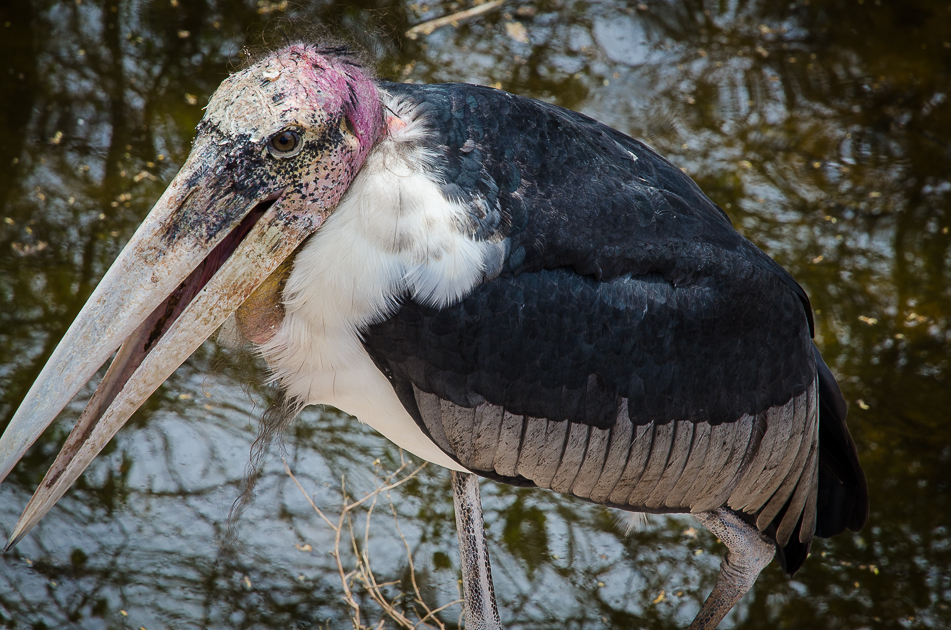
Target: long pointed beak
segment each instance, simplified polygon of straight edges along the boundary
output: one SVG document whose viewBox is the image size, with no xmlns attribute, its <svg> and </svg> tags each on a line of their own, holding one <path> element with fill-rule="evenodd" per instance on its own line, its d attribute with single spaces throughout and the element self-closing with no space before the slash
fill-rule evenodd
<svg viewBox="0 0 951 630">
<path fill-rule="evenodd" d="M 200 344 L 218 328 L 291 253 L 309 235 L 319 227 L 323 215 L 318 212 L 295 212 L 295 205 L 281 198 L 281 191 L 254 195 L 215 191 L 219 176 L 207 163 L 210 152 L 197 149 L 110 268 L 50 358 L 0 440 L 0 482 L 33 443 L 113 352 L 120 350 L 53 465 L 13 530 L 7 549 L 17 543 L 57 501 L 134 412 Z"/>
</svg>

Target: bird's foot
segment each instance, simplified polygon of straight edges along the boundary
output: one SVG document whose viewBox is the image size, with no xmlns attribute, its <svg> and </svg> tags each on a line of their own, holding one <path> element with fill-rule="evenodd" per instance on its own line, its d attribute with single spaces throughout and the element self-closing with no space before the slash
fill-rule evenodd
<svg viewBox="0 0 951 630">
<path fill-rule="evenodd" d="M 713 630 L 750 589 L 761 571 L 771 560 L 775 553 L 775 544 L 770 538 L 726 508 L 720 508 L 714 511 L 694 515 L 698 520 L 727 546 L 728 550 L 723 559 L 715 587 L 704 603 L 688 630 Z"/>
</svg>

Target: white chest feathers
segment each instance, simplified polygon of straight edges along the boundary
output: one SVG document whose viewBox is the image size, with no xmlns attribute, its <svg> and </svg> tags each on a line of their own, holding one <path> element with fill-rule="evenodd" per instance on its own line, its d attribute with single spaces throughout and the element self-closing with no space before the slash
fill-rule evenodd
<svg viewBox="0 0 951 630">
<path fill-rule="evenodd" d="M 364 326 L 381 321 L 393 312 L 398 296 L 409 294 L 415 301 L 439 307 L 449 305 L 464 297 L 484 276 L 485 268 L 497 266 L 503 244 L 474 240 L 464 233 L 466 207 L 446 199 L 429 175 L 433 158 L 414 143 L 425 130 L 412 122 L 378 144 L 335 211 L 297 255 L 284 291 L 285 317 L 279 331 L 261 350 L 287 395 L 305 404 L 330 404 L 366 422 L 401 447 L 429 460 L 451 468 L 460 468 L 427 439 L 401 405 L 391 387 L 364 350 L 359 335 Z"/>
</svg>

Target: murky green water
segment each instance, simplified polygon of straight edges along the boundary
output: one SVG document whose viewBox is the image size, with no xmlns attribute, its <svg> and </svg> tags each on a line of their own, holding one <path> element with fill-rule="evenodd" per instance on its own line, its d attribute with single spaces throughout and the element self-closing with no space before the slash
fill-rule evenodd
<svg viewBox="0 0 951 630">
<path fill-rule="evenodd" d="M 790 270 L 810 294 L 817 314 L 817 341 L 851 405 L 849 422 L 868 475 L 872 502 L 870 523 L 861 534 L 816 541 L 813 556 L 792 580 L 770 565 L 724 628 L 943 628 L 951 626 L 951 105 L 951 4 L 941 1 L 659 2 L 514 2 L 479 19 L 412 41 L 401 36 L 410 25 L 463 8 L 456 3 L 211 1 L 4 2 L 0 14 L 0 427 L 4 426 L 54 346 L 118 251 L 183 161 L 203 103 L 260 32 L 290 16 L 337 31 L 364 31 L 386 77 L 423 82 L 466 81 L 491 85 L 577 109 L 648 141 L 693 176 L 745 234 Z M 256 424 L 269 393 L 257 384 L 263 371 L 253 356 L 207 344 L 160 389 L 45 520 L 13 552 L 0 556 L 0 626 L 14 628 L 348 628 L 351 621 L 331 551 L 335 537 L 283 471 L 277 451 L 268 458 L 256 501 L 240 520 L 234 545 L 224 543 L 228 510 L 238 494 Z M 687 517 L 658 517 L 626 539 L 607 510 L 548 493 L 484 483 L 483 491 L 502 618 L 510 628 L 674 628 L 686 625 L 713 583 L 722 548 Z M 286 439 L 286 459 L 308 493 L 336 523 L 344 475 L 350 496 L 363 496 L 400 458 L 382 439 L 334 411 L 306 410 Z M 448 473 L 431 466 L 389 495 L 413 558 L 421 597 L 432 609 L 457 599 L 457 560 Z M 0 489 L 0 533 L 7 535 L 89 395 L 88 388 Z M 386 596 L 412 591 L 407 559 L 386 497 L 381 496 L 370 527 L 370 562 Z M 353 586 L 367 626 L 381 617 L 364 589 Z M 438 614 L 448 627 L 458 623 L 458 604 Z M 343 561 L 349 571 L 355 561 L 345 536 Z M 280 46 L 284 36 L 273 31 L 267 43 Z M 353 522 L 362 541 L 365 516 Z M 396 605 L 414 614 L 408 597 Z"/>
</svg>

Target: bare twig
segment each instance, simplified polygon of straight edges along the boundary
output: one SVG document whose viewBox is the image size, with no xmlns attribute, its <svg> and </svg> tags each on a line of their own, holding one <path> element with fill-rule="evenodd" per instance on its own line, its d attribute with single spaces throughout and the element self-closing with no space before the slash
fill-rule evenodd
<svg viewBox="0 0 951 630">
<path fill-rule="evenodd" d="M 463 600 L 457 599 L 432 611 L 424 602 L 416 580 L 414 564 L 410 547 L 398 523 L 395 506 L 387 494 L 397 531 L 406 549 L 414 598 L 408 604 L 415 613 L 414 601 L 423 607 L 425 614 L 415 622 L 395 608 L 395 604 L 405 598 L 405 593 L 400 593 L 390 602 L 382 592 L 382 588 L 399 582 L 378 583 L 371 569 L 369 552 L 370 522 L 379 494 L 396 488 L 415 476 L 425 467 L 425 463 L 404 477 L 393 480 L 410 465 L 401 456 L 401 465 L 381 481 L 377 488 L 359 500 L 351 502 L 346 492 L 345 479 L 341 478 L 342 499 L 343 503 L 338 521 L 335 525 L 317 506 L 296 478 L 285 461 L 283 467 L 313 509 L 335 533 L 333 555 L 343 590 L 343 598 L 349 607 L 354 630 L 371 630 L 383 628 L 386 616 L 408 630 L 414 630 L 420 627 L 445 630 L 444 624 L 434 615 Z M 355 598 L 353 588 L 354 581 L 358 582 L 369 596 L 384 612 L 385 616 L 372 626 L 363 626 L 360 605 Z M 356 535 L 353 517 L 355 509 L 368 503 L 361 548 Z M 348 537 L 356 565 L 352 571 L 345 571 L 341 550 L 341 542 L 345 531 Z"/>
<path fill-rule="evenodd" d="M 460 598 L 447 603 L 442 606 L 428 612 L 426 616 L 423 617 L 417 625 L 417 629 L 420 625 L 424 625 L 424 621 L 432 616 L 442 629 L 444 627 L 442 623 L 435 619 L 434 615 L 454 605 L 463 603 L 463 600 Z"/>
<path fill-rule="evenodd" d="M 499 8 L 504 4 L 506 0 L 493 0 L 482 4 L 478 5 L 469 9 L 438 18 L 432 19 L 414 26 L 407 31 L 404 35 L 410 39 L 415 39 L 420 35 L 429 35 L 440 27 L 452 24 L 454 26 L 462 22 Z"/>
<path fill-rule="evenodd" d="M 285 471 L 295 484 L 304 496 L 305 498 L 317 514 L 335 531 L 337 531 L 337 527 L 332 523 L 316 505 L 291 471 L 286 461 L 286 459 L 282 458 L 282 463 L 283 461 Z"/>
<path fill-rule="evenodd" d="M 406 539 L 399 525 L 395 506 L 390 500 L 390 505 L 394 520 L 394 524 L 406 551 L 410 572 L 411 581 L 417 601 L 421 602 L 428 614 L 420 620 L 420 624 L 433 613 L 425 603 L 420 592 L 415 575 L 415 568 L 413 560 L 412 552 Z"/>
</svg>

